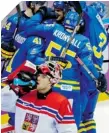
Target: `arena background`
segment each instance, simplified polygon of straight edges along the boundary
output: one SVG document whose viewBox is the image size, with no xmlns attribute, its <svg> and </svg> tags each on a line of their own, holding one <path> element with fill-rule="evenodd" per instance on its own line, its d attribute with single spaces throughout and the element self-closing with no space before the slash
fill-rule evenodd
<svg viewBox="0 0 109 133">
<path fill-rule="evenodd" d="M 6 126 L 7 126 L 7 122 L 9 118 L 7 113 L 6 112 L 2 112 L 1 116 L 1 120 L 2 128 Z M 103 66 L 103 73 L 105 73 L 108 83 L 108 92 L 109 90 L 109 63 L 104 63 Z M 16 13 L 17 11 L 15 7 L 8 15 L 7 13 L 7 16 L 3 19 L 1 23 L 1 27 L 4 26 L 8 17 Z M 102 93 L 100 93 L 98 101 L 100 101 L 109 100 L 109 97 L 104 93 L 100 94 Z M 106 60 L 109 59 L 109 44 L 103 54 Z M 103 4 L 104 2 L 107 6 L 108 7 L 107 14 L 106 14 L 104 19 L 109 18 L 109 1 L 103 1 Z M 25 10 L 26 6 L 25 1 L 19 3 L 20 5 L 21 10 Z M 49 7 L 53 7 L 52 6 L 53 1 L 49 1 L 45 4 Z M 92 2 L 92 1 L 88 1 L 87 4 L 93 3 Z M 105 25 L 106 27 L 108 26 L 106 25 Z M 109 23 L 108 24 L 109 26 Z M 1 64 L 2 66 L 2 63 Z"/>
</svg>

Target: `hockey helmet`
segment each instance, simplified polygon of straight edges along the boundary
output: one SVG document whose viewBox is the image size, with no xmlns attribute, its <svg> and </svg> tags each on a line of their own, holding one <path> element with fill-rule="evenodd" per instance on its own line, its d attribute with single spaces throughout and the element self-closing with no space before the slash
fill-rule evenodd
<svg viewBox="0 0 109 133">
<path fill-rule="evenodd" d="M 38 74 L 41 74 L 39 73 L 44 74 L 48 76 L 49 76 L 51 84 L 53 85 L 59 82 L 62 77 L 62 75 L 61 66 L 54 61 L 50 62 L 52 61 L 49 62 L 48 60 L 46 63 L 42 64 L 39 66 L 37 66 L 37 70 Z"/>
<path fill-rule="evenodd" d="M 74 29 L 77 24 L 79 17 L 78 13 L 76 12 L 70 11 L 66 14 L 63 24 L 66 28 L 73 29 Z M 82 24 L 83 26 L 84 22 L 81 18 L 80 23 L 81 26 Z"/>
<path fill-rule="evenodd" d="M 59 9 L 65 12 L 67 8 L 67 4 L 65 2 L 61 1 L 55 1 L 53 4 L 54 9 Z"/>
</svg>

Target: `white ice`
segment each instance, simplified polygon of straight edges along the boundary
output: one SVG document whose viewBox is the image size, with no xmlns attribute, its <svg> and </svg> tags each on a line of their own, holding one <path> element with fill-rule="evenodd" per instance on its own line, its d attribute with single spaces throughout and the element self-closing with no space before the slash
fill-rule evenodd
<svg viewBox="0 0 109 133">
<path fill-rule="evenodd" d="M 109 100 L 105 101 L 103 101 L 98 103 L 95 111 L 95 117 L 97 128 L 97 133 L 109 133 Z"/>
</svg>

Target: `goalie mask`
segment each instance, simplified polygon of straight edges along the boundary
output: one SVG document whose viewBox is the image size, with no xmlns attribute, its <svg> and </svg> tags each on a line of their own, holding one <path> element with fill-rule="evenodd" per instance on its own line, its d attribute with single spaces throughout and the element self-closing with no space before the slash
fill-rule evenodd
<svg viewBox="0 0 109 133">
<path fill-rule="evenodd" d="M 62 77 L 62 74 L 60 65 L 55 62 L 51 61 L 53 62 L 47 62 L 39 66 L 37 66 L 37 74 L 43 74 L 47 75 L 50 79 L 51 84 L 53 85 L 59 82 Z"/>
</svg>

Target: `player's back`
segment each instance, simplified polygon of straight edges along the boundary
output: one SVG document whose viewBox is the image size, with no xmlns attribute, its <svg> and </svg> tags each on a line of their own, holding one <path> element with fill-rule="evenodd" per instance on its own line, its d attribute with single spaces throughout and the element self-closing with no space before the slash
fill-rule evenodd
<svg viewBox="0 0 109 133">
<path fill-rule="evenodd" d="M 32 37 L 27 38 L 23 44 L 22 42 L 22 44 L 19 49 L 18 49 L 13 57 L 6 68 L 6 69 L 3 73 L 3 77 L 6 76 L 12 72 L 16 69 L 26 60 L 28 60 L 35 64 L 39 65 L 40 63 L 41 65 L 41 61 L 40 58 L 41 60 L 44 55 L 43 54 L 44 47 L 43 49 L 44 41 L 44 40 L 39 37 L 34 36 L 30 36 Z"/>
<path fill-rule="evenodd" d="M 56 24 L 51 32 L 49 32 L 46 38 L 46 43 L 45 50 L 46 48 L 45 55 L 46 56 L 60 56 L 63 51 L 65 48 L 72 34 L 73 33 L 69 33 L 63 26 Z M 69 68 L 72 68 L 73 69 L 75 65 L 76 68 L 78 64 L 76 60 L 75 59 L 76 54 L 79 54 L 83 51 L 81 51 L 83 47 L 88 47 L 84 45 L 88 42 L 90 41 L 84 36 L 79 34 L 76 34 L 74 37 L 74 38 L 71 42 L 70 46 L 67 51 L 66 54 L 65 59 L 66 57 L 66 60 L 73 62 L 73 66 L 70 64 Z"/>
<path fill-rule="evenodd" d="M 93 60 L 94 63 L 96 67 L 100 70 L 103 62 L 103 57 L 102 52 L 106 47 L 108 42 L 107 41 L 107 35 L 102 21 L 100 17 L 97 13 L 96 10 L 95 10 L 91 7 L 90 6 L 86 8 L 88 10 L 84 11 L 84 18 L 86 22 L 85 25 L 85 30 L 84 35 L 89 38 L 90 41 L 93 48 L 94 53 Z"/>
<path fill-rule="evenodd" d="M 55 86 L 54 88 L 59 88 L 63 90 L 65 90 L 63 91 L 62 91 L 64 95 L 68 97 L 68 98 L 72 98 L 72 92 L 70 96 L 69 93 L 69 92 L 73 90 L 75 91 L 79 91 L 80 89 L 80 85 L 79 81 L 80 81 L 79 77 L 80 73 L 78 66 L 78 63 L 75 58 L 76 56 L 77 55 L 81 57 L 84 57 L 84 54 L 83 49 L 87 48 L 87 52 L 85 52 L 85 56 L 87 56 L 87 53 L 90 53 L 90 50 L 88 50 L 88 39 L 82 35 L 78 34 L 76 34 L 73 39 L 69 48 L 67 51 L 65 58 L 70 62 L 68 64 L 67 67 L 68 68 L 63 71 L 63 77 L 61 81 L 56 85 Z M 60 56 L 62 52 L 65 48 L 70 38 L 72 33 L 67 32 L 64 27 L 56 24 L 54 28 L 53 29 L 52 33 L 48 33 L 49 38 L 46 38 L 46 48 L 45 55 L 48 56 Z M 67 92 L 66 91 L 67 90 L 68 90 Z M 68 92 L 68 95 L 67 93 Z"/>
<path fill-rule="evenodd" d="M 22 31 L 24 26 L 24 23 L 31 17 L 26 16 L 24 13 L 24 11 L 22 11 L 22 15 L 23 16 L 19 17 L 18 13 L 15 14 L 9 17 L 6 24 L 2 29 L 1 33 L 2 37 L 2 41 L 3 41 L 7 42 L 12 41 L 16 28 L 18 28 L 18 32 Z"/>
</svg>

